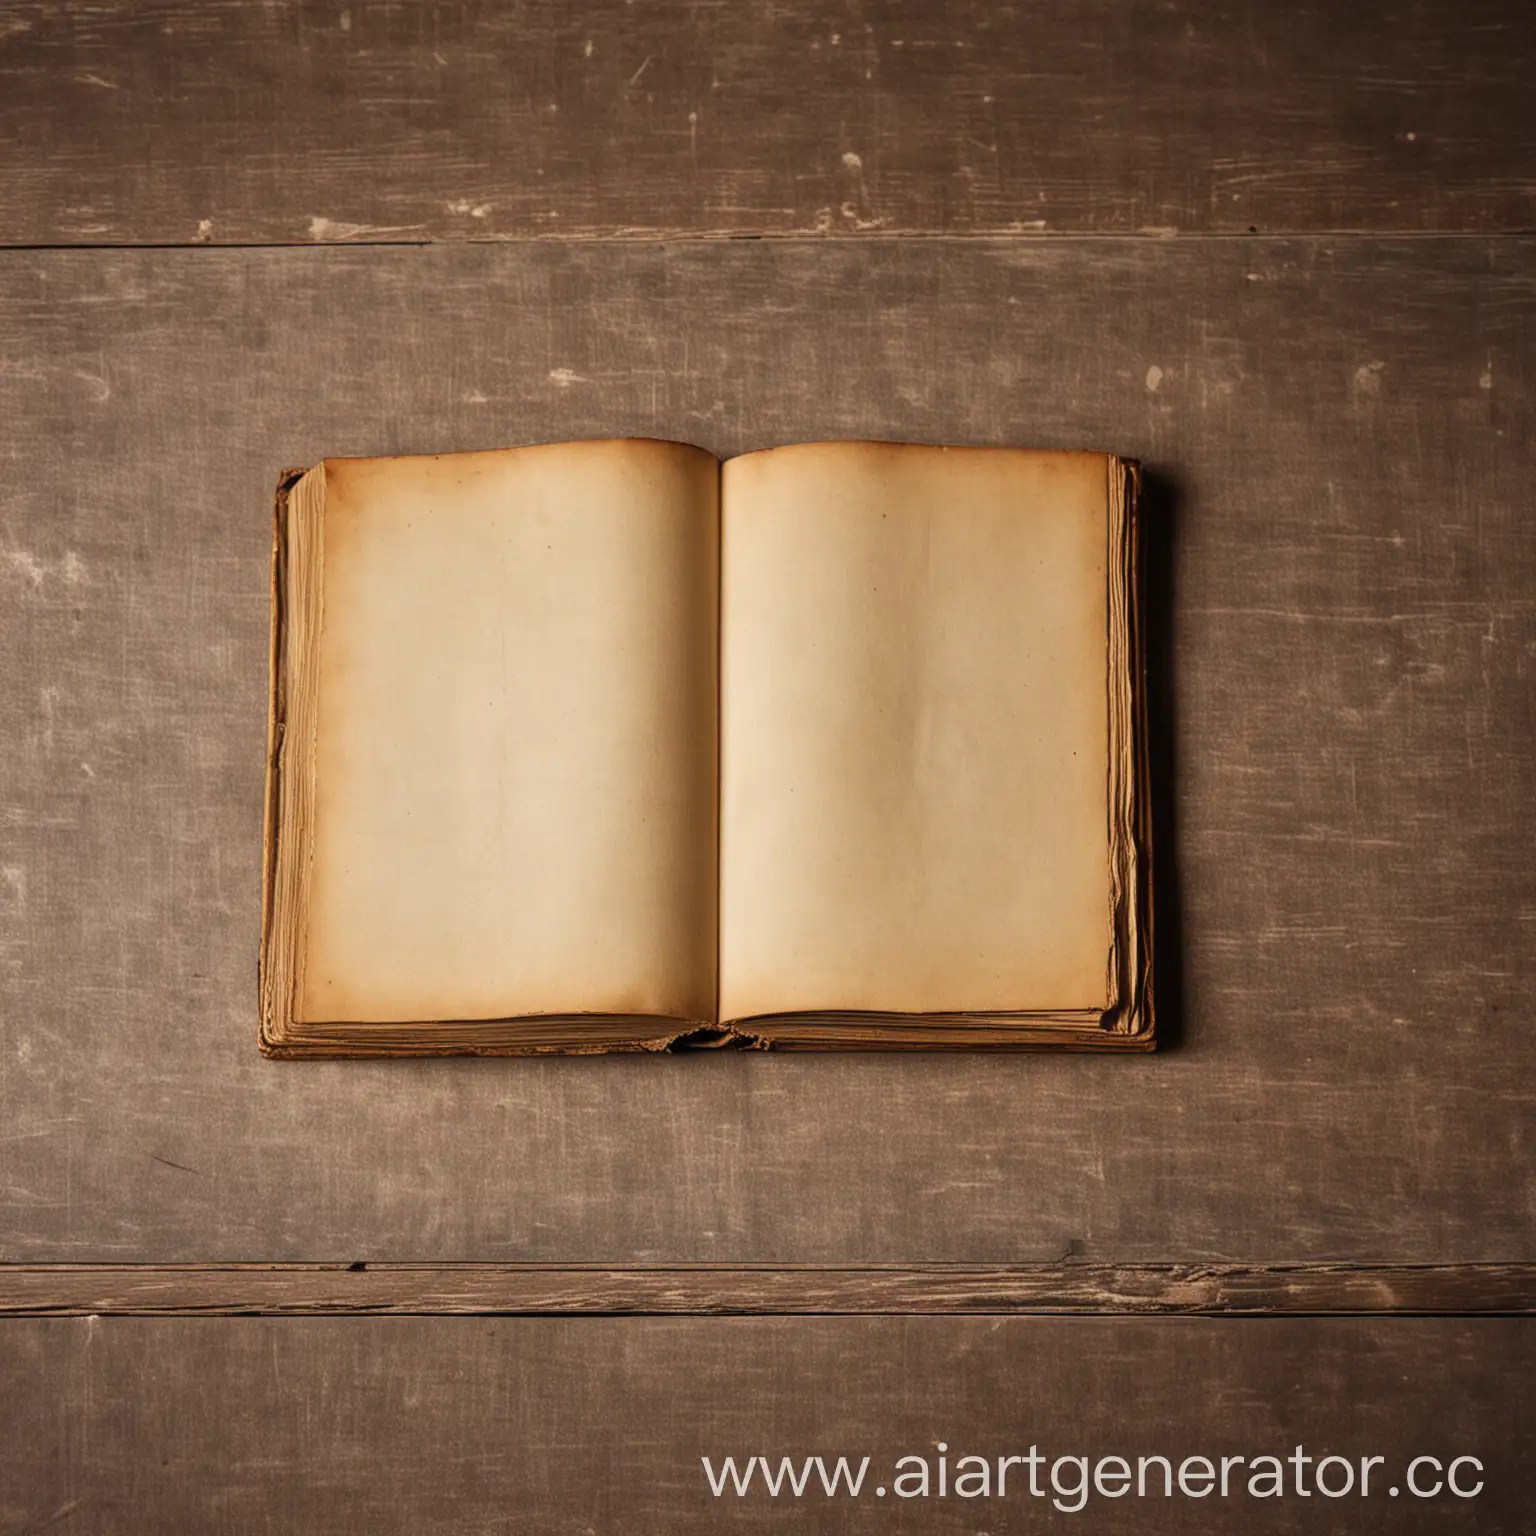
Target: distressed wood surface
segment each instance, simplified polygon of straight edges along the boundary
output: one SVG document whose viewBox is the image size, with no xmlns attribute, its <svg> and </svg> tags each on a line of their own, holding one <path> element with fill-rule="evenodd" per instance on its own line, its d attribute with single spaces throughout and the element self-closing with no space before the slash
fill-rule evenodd
<svg viewBox="0 0 1536 1536">
<path fill-rule="evenodd" d="M 1528 1428 L 1535 1333 L 1516 1322 L 1495 1320 L 1274 1320 L 1239 1326 L 1206 1320 L 906 1319 L 316 1319 L 16 1320 L 0 1330 L 0 1527 L 8 1531 L 359 1532 L 616 1531 L 664 1535 L 721 1530 L 972 1532 L 1061 1527 L 1083 1532 L 1514 1532 L 1525 1529 L 1536 1461 Z M 1052 1508 L 1051 1467 L 1059 1456 L 1120 1457 L 1290 1457 L 1299 1445 L 1308 1458 L 1307 1497 L 1251 1498 L 1239 1467 L 1227 1497 L 1166 1496 L 1155 1463 L 1145 1497 L 1092 1497 L 1077 1515 Z M 871 1458 L 860 1499 L 828 1498 L 814 1477 L 806 1494 L 711 1496 L 700 1458 L 754 1457 Z M 1016 1464 L 1002 1500 L 935 1494 L 941 1444 L 952 1480 L 962 1456 L 1043 1455 L 1039 1499 Z M 1478 1496 L 1417 1498 L 1406 1490 L 1409 1461 L 1474 1456 L 1457 1483 Z M 1377 1456 L 1367 1497 L 1325 1498 L 1312 1486 L 1318 1460 Z M 923 1455 L 935 1480 L 927 1500 L 894 1496 L 898 1457 Z M 1433 1487 L 1433 1468 L 1419 1467 L 1418 1487 Z"/>
<path fill-rule="evenodd" d="M 1081 1263 L 984 1269 L 937 1265 L 913 1267 L 628 1266 L 360 1263 L 205 1265 L 0 1265 L 0 1316 L 312 1315 L 844 1315 L 995 1314 L 1275 1316 L 1390 1315 L 1516 1315 L 1536 1312 L 1536 1265 L 1355 1266 L 1115 1265 Z"/>
<path fill-rule="evenodd" d="M 1503 1261 L 1531 1252 L 1532 973 L 1536 523 L 1529 516 L 1536 241 L 1420 240 L 757 242 L 676 245 L 463 245 L 414 250 L 13 252 L 0 257 L 0 418 L 8 424 L 0 512 L 0 1015 L 0 1255 L 11 1261 L 460 1260 L 632 1263 L 1114 1262 Z M 1151 1059 L 789 1059 L 725 1052 L 662 1060 L 284 1064 L 260 1060 L 254 1046 L 270 490 L 277 469 L 330 453 L 428 451 L 619 433 L 688 437 L 720 452 L 836 435 L 1113 448 L 1152 467 L 1161 1015 L 1173 1047 Z"/>
<path fill-rule="evenodd" d="M 1458 5 L 1248 1 L 1216 8 L 1161 0 L 1059 0 L 1028 6 L 800 0 L 755 7 L 717 1 L 432 4 L 103 0 L 102 4 L 6 3 L 0 25 L 0 244 L 62 244 L 461 239 L 591 235 L 1529 230 L 1536 226 L 1536 120 L 1529 82 L 1536 65 L 1536 13 L 1520 0 L 1476 0 Z"/>
</svg>

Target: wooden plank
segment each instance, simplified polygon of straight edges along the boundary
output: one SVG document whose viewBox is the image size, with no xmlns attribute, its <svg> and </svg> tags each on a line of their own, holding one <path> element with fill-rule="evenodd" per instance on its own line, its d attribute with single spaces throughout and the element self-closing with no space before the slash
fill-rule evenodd
<svg viewBox="0 0 1536 1536">
<path fill-rule="evenodd" d="M 1536 21 L 1522 0 L 1476 0 L 1456 6 L 1249 0 L 1204 10 L 1146 0 L 1067 0 L 1005 8 L 974 0 L 915 5 L 795 0 L 746 8 L 724 0 L 479 6 L 187 0 L 148 6 L 117 0 L 82 7 L 16 0 L 0 24 L 0 244 L 76 244 L 800 234 L 1519 230 L 1536 227 Z"/>
<path fill-rule="evenodd" d="M 1066 1520 L 1088 1532 L 1144 1532 L 1510 1532 L 1524 1528 L 1536 1463 L 1529 1431 L 1533 1330 L 1508 1320 L 1349 1319 L 1231 1324 L 1200 1319 L 317 1319 L 13 1320 L 0 1327 L 0 1525 L 7 1529 L 247 1531 L 358 1533 L 532 1530 L 661 1533 L 802 1528 L 975 1533 Z M 869 1460 L 859 1498 L 826 1495 L 814 1473 L 805 1493 L 710 1493 L 702 1461 L 752 1457 Z M 1152 1462 L 1144 1494 L 1078 1499 L 1052 1493 L 1077 1486 L 1077 1469 L 1059 1457 L 1162 1456 L 1177 1470 L 1190 1456 L 1237 1457 L 1227 1489 L 1190 1498 Z M 1001 1498 L 961 1496 L 961 1456 L 1029 1455 L 1044 1456 L 1034 1497 L 1027 1466 L 1012 1466 Z M 1284 1497 L 1253 1497 L 1249 1466 L 1259 1456 L 1284 1457 Z M 1350 1495 L 1330 1498 L 1317 1491 L 1318 1463 L 1342 1455 L 1357 1475 Z M 929 1497 L 898 1496 L 898 1459 L 915 1454 L 929 1462 Z M 1443 1468 L 1463 1455 L 1456 1486 L 1478 1494 L 1459 1498 L 1443 1486 Z M 1323 1472 L 1330 1490 L 1345 1486 L 1337 1461 Z M 1380 1456 L 1361 1497 L 1361 1461 Z M 938 1496 L 938 1455 L 946 1456 L 947 1492 Z M 1294 1491 L 1298 1448 L 1306 1494 Z"/>
<path fill-rule="evenodd" d="M 725 1266 L 628 1267 L 357 1262 L 260 1265 L 0 1265 L 0 1316 L 339 1315 L 728 1315 L 1107 1314 L 1244 1316 L 1263 1315 L 1511 1315 L 1536 1313 L 1536 1265 L 1349 1266 L 1113 1265 L 1083 1263 L 981 1269 L 947 1264 L 913 1267 Z"/>
<path fill-rule="evenodd" d="M 967 1262 L 1439 1262 L 1520 1259 L 1531 1247 L 1535 898 L 1528 820 L 1535 797 L 1536 522 L 1530 518 L 1536 241 L 1348 240 L 473 245 L 421 249 L 10 253 L 0 262 L 0 416 L 8 425 L 0 524 L 0 980 L 3 1245 L 9 1261 L 488 1260 L 602 1264 Z M 722 452 L 814 437 L 859 436 L 1115 448 L 1152 466 L 1159 812 L 1161 1009 L 1177 1047 L 1148 1060 L 792 1058 L 715 1052 L 668 1060 L 279 1064 L 254 1051 L 270 496 L 276 469 L 324 454 L 443 450 L 623 432 L 692 438 Z"/>
</svg>

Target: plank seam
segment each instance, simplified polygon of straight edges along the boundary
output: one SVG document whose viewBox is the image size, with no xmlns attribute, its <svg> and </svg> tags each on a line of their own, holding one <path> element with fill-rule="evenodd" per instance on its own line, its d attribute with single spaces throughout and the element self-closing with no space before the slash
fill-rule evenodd
<svg viewBox="0 0 1536 1536">
<path fill-rule="evenodd" d="M 823 234 L 807 229 L 749 232 L 682 230 L 613 231 L 448 238 L 318 240 L 33 242 L 0 240 L 0 251 L 34 254 L 153 251 L 226 252 L 419 249 L 477 247 L 532 247 L 684 245 L 720 245 L 757 242 L 843 246 L 896 246 L 918 242 L 925 244 L 1039 246 L 1081 243 L 1148 245 L 1329 241 L 1382 244 L 1453 241 L 1485 244 L 1536 237 L 1535 225 L 1484 231 L 1444 229 L 1393 230 L 1338 228 L 1290 228 L 1162 233 L 1077 230 L 1021 233 L 1004 230 L 934 231 L 922 230 L 887 230 L 858 234 Z"/>
<path fill-rule="evenodd" d="M 1518 1316 L 1536 1313 L 1536 1264 L 1112 1264 L 1077 1262 L 1033 1265 L 655 1265 L 440 1263 L 338 1261 L 309 1263 L 183 1264 L 0 1264 L 0 1317 L 137 1316 L 707 1316 L 1019 1315 L 1267 1317 L 1282 1316 Z"/>
</svg>

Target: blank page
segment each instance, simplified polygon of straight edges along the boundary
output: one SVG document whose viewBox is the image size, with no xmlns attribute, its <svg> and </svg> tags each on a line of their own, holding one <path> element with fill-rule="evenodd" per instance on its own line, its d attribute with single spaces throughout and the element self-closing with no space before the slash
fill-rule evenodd
<svg viewBox="0 0 1536 1536">
<path fill-rule="evenodd" d="M 711 455 L 679 445 L 620 440 L 430 458 L 326 462 L 320 563 L 323 603 L 306 930 L 299 961 L 297 1017 L 303 1022 L 483 1019 L 542 1013 L 619 1013 L 711 1018 L 715 1004 L 718 469 Z"/>
<path fill-rule="evenodd" d="M 721 950 L 721 1018 L 801 1011 L 982 1012 L 1105 1008 L 1113 933 L 1109 863 L 1107 650 L 1108 462 L 1105 455 L 827 443 L 753 454 L 729 461 L 723 470 Z"/>
</svg>

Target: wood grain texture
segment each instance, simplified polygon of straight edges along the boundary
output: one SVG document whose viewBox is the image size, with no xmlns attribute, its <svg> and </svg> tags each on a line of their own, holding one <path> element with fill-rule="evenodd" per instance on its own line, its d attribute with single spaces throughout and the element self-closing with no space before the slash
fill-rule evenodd
<svg viewBox="0 0 1536 1536">
<path fill-rule="evenodd" d="M 0 1332 L 0 1526 L 7 1530 L 279 1532 L 614 1532 L 666 1535 L 723 1530 L 970 1532 L 1061 1526 L 1090 1533 L 1515 1532 L 1524 1529 L 1536 1461 L 1528 1428 L 1535 1333 L 1516 1322 L 1493 1320 L 1274 1320 L 1240 1326 L 1205 1320 L 907 1319 L 218 1319 L 10 1321 Z M 1096 1498 L 1070 1517 L 1029 1494 L 1027 1469 L 1013 1468 L 1005 1499 L 874 1497 L 910 1453 L 936 1461 L 943 1443 L 952 1476 L 961 1455 L 1028 1454 L 1056 1457 L 1255 1456 L 1380 1456 L 1368 1497 L 1255 1499 L 1236 1481 L 1228 1497 L 1166 1497 L 1155 1471 L 1146 1497 Z M 806 1496 L 710 1496 L 700 1459 L 870 1456 L 863 1497 L 828 1499 L 814 1479 Z M 1477 1456 L 1484 1490 L 1474 1498 L 1413 1498 L 1405 1488 L 1410 1459 Z"/>
<path fill-rule="evenodd" d="M 848 1268 L 702 1265 L 653 1267 L 382 1263 L 309 1263 L 280 1265 L 0 1265 L 0 1316 L 323 1315 L 741 1315 L 1098 1314 L 1247 1316 L 1416 1315 L 1511 1315 L 1536 1313 L 1536 1265 L 1359 1266 L 1114 1265 L 1082 1263 L 981 1269 L 950 1265 Z"/>
<path fill-rule="evenodd" d="M 1536 911 L 1528 810 L 1535 799 L 1536 522 L 1529 518 L 1536 241 L 1420 240 L 761 242 L 640 246 L 484 245 L 422 249 L 11 253 L 0 259 L 0 411 L 8 429 L 0 528 L 0 1015 L 0 1251 L 11 1261 L 308 1259 L 834 1263 L 1222 1262 L 1511 1260 L 1529 1254 L 1534 1210 L 1531 974 Z M 789 1059 L 721 1052 L 665 1060 L 282 1064 L 254 1051 L 270 488 L 277 469 L 327 454 L 446 450 L 607 433 L 686 437 L 720 452 L 837 435 L 1107 448 L 1142 457 L 1162 485 L 1149 517 L 1164 606 L 1152 629 L 1159 860 L 1178 885 L 1159 905 L 1161 1012 L 1177 1044 L 1153 1059 Z"/>
<path fill-rule="evenodd" d="M 750 8 L 724 1 L 397 5 L 375 0 L 62 5 L 13 0 L 0 21 L 0 244 L 89 244 L 768 234 L 1530 230 L 1536 226 L 1536 18 L 1522 0 L 1476 0 L 1456 6 L 1249 0 L 1219 8 L 1146 0 L 995 6 L 983 0 L 793 0 Z"/>
</svg>

